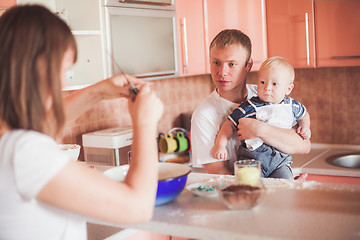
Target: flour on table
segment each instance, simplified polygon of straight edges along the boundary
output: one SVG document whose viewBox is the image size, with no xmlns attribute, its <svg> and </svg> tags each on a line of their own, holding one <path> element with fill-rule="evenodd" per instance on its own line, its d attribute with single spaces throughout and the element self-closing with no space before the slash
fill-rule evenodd
<svg viewBox="0 0 360 240">
<path fill-rule="evenodd" d="M 205 226 L 206 224 L 207 226 L 208 220 L 206 215 L 193 215 L 192 217 L 191 215 L 190 222 L 191 223 L 203 225 Z"/>
</svg>

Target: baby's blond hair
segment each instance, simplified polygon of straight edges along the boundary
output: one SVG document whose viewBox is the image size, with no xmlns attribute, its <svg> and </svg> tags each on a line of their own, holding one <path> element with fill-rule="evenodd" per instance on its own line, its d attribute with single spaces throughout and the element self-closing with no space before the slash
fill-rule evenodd
<svg viewBox="0 0 360 240">
<path fill-rule="evenodd" d="M 265 60 L 262 64 L 259 69 L 259 74 L 263 74 L 261 73 L 265 71 L 279 66 L 284 68 L 284 69 L 288 71 L 290 78 L 290 82 L 293 83 L 295 76 L 295 72 L 293 67 L 288 60 L 282 57 L 278 56 L 268 58 L 266 61 Z"/>
</svg>

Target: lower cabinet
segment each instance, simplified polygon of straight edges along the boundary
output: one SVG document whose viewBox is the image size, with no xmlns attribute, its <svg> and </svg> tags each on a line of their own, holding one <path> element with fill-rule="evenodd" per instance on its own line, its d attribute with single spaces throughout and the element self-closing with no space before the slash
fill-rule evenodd
<svg viewBox="0 0 360 240">
<path fill-rule="evenodd" d="M 360 177 L 348 177 L 338 176 L 322 175 L 308 174 L 306 181 L 313 181 L 331 183 L 338 183 L 355 184 L 360 184 Z"/>
<path fill-rule="evenodd" d="M 139 231 L 123 239 L 126 240 L 164 240 L 192 240 L 187 238 L 176 237 L 165 235 L 155 233 L 144 231 Z"/>
</svg>

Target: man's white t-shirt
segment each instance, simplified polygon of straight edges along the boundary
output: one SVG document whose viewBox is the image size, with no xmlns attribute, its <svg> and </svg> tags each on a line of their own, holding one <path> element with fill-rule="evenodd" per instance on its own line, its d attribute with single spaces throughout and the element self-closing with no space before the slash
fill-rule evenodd
<svg viewBox="0 0 360 240">
<path fill-rule="evenodd" d="M 234 103 L 223 98 L 214 90 L 196 109 L 192 115 L 191 124 L 191 134 L 192 156 L 192 165 L 195 167 L 203 167 L 203 164 L 211 163 L 219 161 L 223 161 L 211 157 L 210 152 L 214 144 L 214 141 L 219 130 L 227 118 L 239 104 Z M 228 160 L 236 160 L 236 154 L 239 144 L 236 131 L 228 142 L 226 147 L 228 154 Z M 257 96 L 257 85 L 246 85 L 248 93 L 247 98 L 249 99 L 254 96 Z"/>
<path fill-rule="evenodd" d="M 32 239 L 36 240 L 67 239 L 87 239 L 86 225 L 85 218 L 48 205 L 36 200 L 36 196 L 39 192 L 70 160 L 68 156 L 60 150 L 56 142 L 50 137 L 44 134 L 38 132 L 26 130 L 12 130 L 5 133 L 0 139 L 0 239 Z"/>
</svg>

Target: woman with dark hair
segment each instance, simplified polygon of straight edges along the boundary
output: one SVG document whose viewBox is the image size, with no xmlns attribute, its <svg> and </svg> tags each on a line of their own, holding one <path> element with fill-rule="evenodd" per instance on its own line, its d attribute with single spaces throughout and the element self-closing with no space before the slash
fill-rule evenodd
<svg viewBox="0 0 360 240">
<path fill-rule="evenodd" d="M 74 37 L 65 22 L 45 8 L 37 5 L 27 5 L 11 8 L 0 17 L 0 197 L 0 239 L 86 239 L 86 218 L 94 218 L 104 221 L 120 224 L 129 224 L 149 220 L 152 216 L 157 184 L 158 156 L 156 140 L 157 124 L 163 112 L 163 104 L 145 84 L 131 76 L 119 75 L 84 89 L 70 96 L 66 101 L 73 104 L 64 110 L 61 89 L 66 85 L 66 71 L 76 62 L 77 51 Z M 126 179 L 121 183 L 114 181 L 89 168 L 69 159 L 59 148 L 55 140 L 67 119 L 74 118 L 98 100 L 116 97 L 125 97 L 130 99 L 129 106 L 133 129 L 132 159 Z M 141 88 L 135 99 L 131 99 L 128 82 L 129 78 Z M 84 109 L 77 110 L 85 101 Z"/>
</svg>

